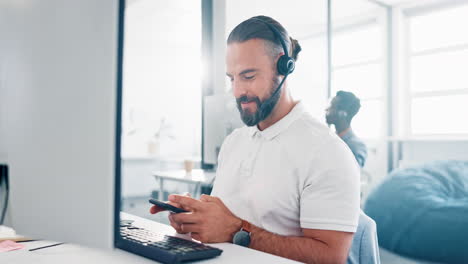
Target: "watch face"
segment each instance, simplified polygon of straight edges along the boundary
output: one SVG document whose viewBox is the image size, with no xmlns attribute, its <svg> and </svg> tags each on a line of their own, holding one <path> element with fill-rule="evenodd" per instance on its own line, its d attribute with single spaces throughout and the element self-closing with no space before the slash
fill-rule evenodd
<svg viewBox="0 0 468 264">
<path fill-rule="evenodd" d="M 241 230 L 236 233 L 233 238 L 233 243 L 239 245 L 246 247 L 248 247 L 250 243 L 250 235 L 248 232 Z"/>
</svg>

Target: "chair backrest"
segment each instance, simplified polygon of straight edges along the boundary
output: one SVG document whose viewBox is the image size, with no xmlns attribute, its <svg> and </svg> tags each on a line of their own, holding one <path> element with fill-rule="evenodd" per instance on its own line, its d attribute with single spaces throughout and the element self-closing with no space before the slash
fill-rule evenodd
<svg viewBox="0 0 468 264">
<path fill-rule="evenodd" d="M 347 261 L 348 264 L 360 264 L 358 263 L 380 264 L 380 259 L 378 242 L 377 235 L 377 230 L 375 221 L 368 216 L 362 211 L 361 212 L 359 217 L 359 221 L 357 229 L 354 235 Z"/>
</svg>

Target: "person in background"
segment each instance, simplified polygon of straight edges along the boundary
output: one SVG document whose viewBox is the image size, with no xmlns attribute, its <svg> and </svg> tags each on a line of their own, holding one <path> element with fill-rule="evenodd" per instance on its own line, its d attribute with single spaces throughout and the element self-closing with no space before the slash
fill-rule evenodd
<svg viewBox="0 0 468 264">
<path fill-rule="evenodd" d="M 349 147 L 354 155 L 360 167 L 364 167 L 367 157 L 367 148 L 363 141 L 356 136 L 351 128 L 351 122 L 354 116 L 359 112 L 360 106 L 360 99 L 356 97 L 353 93 L 344 91 L 338 91 L 336 95 L 332 100 L 330 106 L 326 110 L 326 122 L 330 125 L 334 125 L 337 134 Z"/>
</svg>

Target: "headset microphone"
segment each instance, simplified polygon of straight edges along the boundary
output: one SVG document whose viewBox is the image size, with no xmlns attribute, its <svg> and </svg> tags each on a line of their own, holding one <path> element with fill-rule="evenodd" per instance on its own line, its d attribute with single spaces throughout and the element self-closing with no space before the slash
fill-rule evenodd
<svg viewBox="0 0 468 264">
<path fill-rule="evenodd" d="M 271 96 L 264 100 L 261 105 L 259 111 L 263 114 L 270 104 L 274 103 L 274 99 L 277 94 L 280 90 L 283 84 L 287 78 L 289 74 L 293 72 L 295 68 L 295 60 L 288 55 L 288 51 L 285 42 L 280 33 L 274 26 L 267 22 L 257 18 L 254 19 L 263 23 L 273 32 L 275 36 L 280 42 L 283 49 L 284 53 L 278 60 L 277 65 L 277 70 L 280 75 L 284 75 L 284 77 L 277 88 L 271 95 Z"/>
</svg>

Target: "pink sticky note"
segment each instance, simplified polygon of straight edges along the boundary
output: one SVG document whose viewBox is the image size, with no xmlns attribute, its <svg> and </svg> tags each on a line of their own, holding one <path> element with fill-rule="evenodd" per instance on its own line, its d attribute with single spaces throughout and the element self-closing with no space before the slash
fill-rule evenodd
<svg viewBox="0 0 468 264">
<path fill-rule="evenodd" d="M 13 241 L 9 240 L 4 241 L 0 242 L 0 253 L 3 252 L 11 251 L 15 250 L 22 249 L 25 247 L 24 244 L 17 243 Z"/>
</svg>

